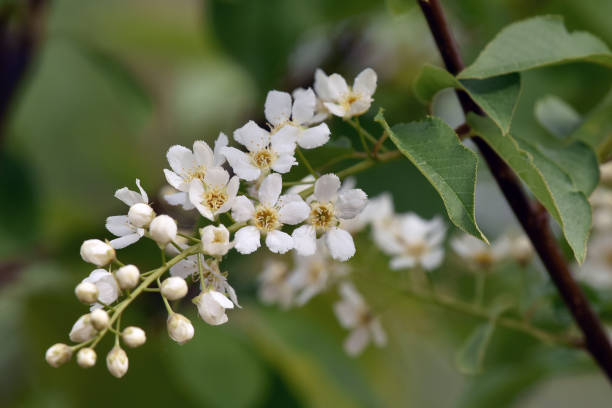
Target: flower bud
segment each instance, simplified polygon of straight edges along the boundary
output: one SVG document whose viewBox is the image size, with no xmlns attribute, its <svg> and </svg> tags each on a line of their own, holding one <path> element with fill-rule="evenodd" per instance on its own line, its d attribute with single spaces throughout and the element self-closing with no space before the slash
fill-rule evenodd
<svg viewBox="0 0 612 408">
<path fill-rule="evenodd" d="M 72 349 L 68 345 L 61 343 L 57 343 L 52 346 L 47 350 L 45 354 L 45 358 L 48 364 L 56 368 L 60 366 L 69 361 L 72 355 Z"/>
<path fill-rule="evenodd" d="M 139 271 L 137 267 L 133 265 L 126 265 L 121 267 L 116 271 L 115 276 L 118 283 L 121 289 L 132 289 L 138 285 L 139 281 L 140 275 Z"/>
<path fill-rule="evenodd" d="M 110 373 L 117 378 L 121 378 L 127 373 L 129 365 L 129 361 L 126 353 L 120 346 L 116 345 L 108 354 L 106 358 L 107 367 Z"/>
<path fill-rule="evenodd" d="M 77 343 L 81 343 L 89 340 L 93 338 L 97 335 L 97 331 L 93 325 L 91 321 L 91 314 L 87 314 L 82 316 L 76 321 L 71 330 L 69 336 L 70 340 Z"/>
<path fill-rule="evenodd" d="M 155 217 L 151 223 L 149 229 L 152 238 L 162 247 L 172 241 L 176 238 L 177 230 L 177 225 L 175 220 L 169 216 L 165 215 L 160 215 Z"/>
<path fill-rule="evenodd" d="M 95 365 L 97 359 L 97 355 L 93 348 L 81 348 L 77 354 L 77 363 L 80 367 L 85 368 L 89 368 Z"/>
<path fill-rule="evenodd" d="M 122 332 L 121 336 L 124 343 L 128 346 L 133 348 L 138 347 L 142 345 L 146 342 L 146 336 L 145 332 L 140 327 L 130 326 L 125 328 Z"/>
<path fill-rule="evenodd" d="M 97 239 L 91 239 L 83 242 L 80 249 L 80 253 L 83 260 L 85 261 L 101 267 L 109 264 L 115 257 L 115 251 L 109 244 Z"/>
<path fill-rule="evenodd" d="M 177 300 L 183 298 L 187 294 L 188 290 L 187 284 L 183 278 L 176 276 L 170 277 L 164 280 L 161 285 L 161 294 L 169 300 Z"/>
<path fill-rule="evenodd" d="M 207 323 L 211 325 L 218 325 L 226 323 L 228 319 L 225 309 L 229 309 L 234 308 L 234 304 L 223 294 L 214 290 L 209 290 L 202 293 L 192 300 L 196 304 L 199 313 L 202 319 Z"/>
<path fill-rule="evenodd" d="M 229 241 L 230 233 L 224 225 L 217 226 L 209 225 L 200 230 L 202 249 L 206 254 L 214 256 L 222 256 L 226 254 L 232 246 Z"/>
<path fill-rule="evenodd" d="M 176 313 L 172 313 L 169 317 L 167 321 L 167 327 L 170 338 L 180 344 L 183 344 L 192 339 L 194 335 L 194 328 L 190 320 L 181 314 Z"/>
<path fill-rule="evenodd" d="M 96 330 L 102 330 L 106 329 L 109 325 L 110 319 L 108 313 L 102 309 L 94 309 L 90 314 L 90 319 L 91 323 Z"/>
<path fill-rule="evenodd" d="M 138 228 L 147 228 L 155 216 L 155 212 L 148 204 L 144 203 L 136 203 L 129 208 L 128 215 L 128 219 L 131 225 Z"/>
<path fill-rule="evenodd" d="M 96 302 L 98 298 L 98 289 L 94 283 L 88 282 L 82 282 L 76 286 L 75 291 L 76 296 L 82 303 L 89 304 Z"/>
</svg>

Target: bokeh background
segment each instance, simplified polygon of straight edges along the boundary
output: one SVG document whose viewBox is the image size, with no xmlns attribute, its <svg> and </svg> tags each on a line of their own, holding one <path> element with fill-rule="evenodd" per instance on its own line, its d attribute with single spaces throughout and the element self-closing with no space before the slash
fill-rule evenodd
<svg viewBox="0 0 612 408">
<path fill-rule="evenodd" d="M 612 390 L 584 353 L 543 345 L 524 335 L 502 329 L 496 330 L 481 375 L 465 376 L 454 367 L 454 354 L 479 320 L 389 294 L 388 283 L 394 279 L 384 257 L 373 248 L 365 232 L 358 237 L 359 255 L 351 262 L 358 285 L 373 308 L 380 310 L 390 344 L 384 349 L 369 348 L 360 358 L 348 358 L 341 348 L 346 333 L 337 324 L 330 305 L 338 298 L 334 291 L 319 296 L 302 308 L 283 311 L 256 301 L 256 278 L 267 255 L 229 259 L 230 281 L 237 290 L 243 309 L 231 311 L 229 324 L 213 328 L 200 321 L 188 300 L 179 308 L 196 323 L 196 338 L 182 347 L 166 337 L 164 308 L 156 297 L 135 303 L 125 320 L 148 329 L 148 343 L 130 353 L 130 371 L 121 381 L 108 375 L 102 357 L 110 342 L 101 343 L 98 366 L 85 372 L 73 363 L 55 370 L 44 363 L 43 353 L 52 342 L 65 341 L 73 321 L 86 310 L 72 294 L 74 285 L 91 271 L 77 253 L 83 239 L 110 236 L 104 229 L 105 216 L 125 213 L 124 205 L 113 197 L 114 191 L 139 177 L 159 207 L 166 150 L 175 143 L 190 146 L 195 139 L 213 140 L 221 130 L 229 134 L 249 119 L 261 119 L 266 91 L 308 86 L 317 67 L 351 77 L 369 65 L 380 74 L 373 111 L 363 121 L 368 127 L 377 108 L 384 105 L 389 123 L 421 118 L 426 112 L 413 96 L 411 85 L 423 62 L 441 63 L 422 17 L 410 0 L 371 1 L 285 0 L 58 0 L 30 2 L 42 4 L 30 29 L 40 41 L 0 123 L 0 407 L 106 407 L 110 406 L 259 407 L 604 407 L 612 405 Z M 612 2 L 605 0 L 492 1 L 466 0 L 444 2 L 467 63 L 503 25 L 535 14 L 563 14 L 570 29 L 588 30 L 612 45 Z M 588 112 L 609 90 L 612 77 L 603 67 L 578 64 L 526 73 L 521 101 L 515 119 L 515 131 L 548 137 L 534 120 L 533 107 L 537 98 L 550 94 L 564 98 L 581 113 Z M 414 211 L 425 218 L 444 213 L 438 195 L 405 160 L 375 168 L 358 176 L 359 185 L 371 196 L 391 190 L 398 211 Z M 524 272 L 514 266 L 501 267 L 490 280 L 489 292 L 509 292 L 518 297 L 548 296 L 552 326 L 568 324 L 570 318 L 536 263 Z M 491 237 L 516 224 L 488 174 L 480 167 L 477 219 Z M 470 296 L 471 277 L 452 255 L 433 279 L 451 286 L 458 296 Z M 157 265 L 154 244 L 142 242 L 124 251 L 122 257 L 145 268 Z M 1 0 L 0 23 L 12 30 L 28 17 L 19 11 L 29 1 Z M 338 121 L 331 126 L 338 148 L 352 141 L 351 131 Z M 522 288 L 518 277 L 527 274 L 537 289 Z M 454 121 L 452 99 L 442 113 Z"/>
</svg>

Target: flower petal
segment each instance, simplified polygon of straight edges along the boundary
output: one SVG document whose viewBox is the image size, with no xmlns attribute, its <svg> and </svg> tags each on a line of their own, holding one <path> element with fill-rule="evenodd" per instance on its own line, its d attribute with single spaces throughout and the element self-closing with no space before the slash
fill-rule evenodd
<svg viewBox="0 0 612 408">
<path fill-rule="evenodd" d="M 347 84 L 345 79 L 340 75 L 335 73 L 328 77 L 328 84 L 331 96 L 331 99 L 337 101 L 341 99 L 349 93 L 349 88 Z"/>
<path fill-rule="evenodd" d="M 254 206 L 250 199 L 243 195 L 236 197 L 233 203 L 232 208 L 232 218 L 237 222 L 245 222 L 252 218 L 255 211 Z"/>
<path fill-rule="evenodd" d="M 259 201 L 264 205 L 269 207 L 273 206 L 277 202 L 281 192 L 282 188 L 282 178 L 280 174 L 274 173 L 267 176 L 262 182 L 259 188 L 258 195 Z"/>
<path fill-rule="evenodd" d="M 121 249 L 126 247 L 138 241 L 141 237 L 141 235 L 137 233 L 133 233 L 131 234 L 125 235 L 110 241 L 110 245 L 115 249 Z"/>
<path fill-rule="evenodd" d="M 234 131 L 234 139 L 246 147 L 251 152 L 259 151 L 268 146 L 270 142 L 270 136 L 269 132 L 261 128 L 253 121 L 250 121 L 242 127 Z"/>
<path fill-rule="evenodd" d="M 221 131 L 214 145 L 214 151 L 213 155 L 214 159 L 213 162 L 213 166 L 221 166 L 225 161 L 225 157 L 222 153 L 222 149 L 227 146 L 229 142 L 227 136 Z"/>
<path fill-rule="evenodd" d="M 330 251 L 332 258 L 341 261 L 345 261 L 351 258 L 355 253 L 355 246 L 351 234 L 344 230 L 338 228 L 334 228 L 326 232 L 325 237 L 326 243 Z"/>
<path fill-rule="evenodd" d="M 134 233 L 135 229 L 129 223 L 128 217 L 124 215 L 119 216 L 113 216 L 107 217 L 106 222 L 106 229 L 114 235 L 119 237 Z"/>
<path fill-rule="evenodd" d="M 413 268 L 416 264 L 416 260 L 413 256 L 405 255 L 400 255 L 402 256 L 393 257 L 390 261 L 389 265 L 392 270 L 397 270 Z"/>
<path fill-rule="evenodd" d="M 356 356 L 360 354 L 366 347 L 370 340 L 370 333 L 366 327 L 362 326 L 357 328 L 350 333 L 348 338 L 344 341 L 344 348 L 347 354 L 351 356 Z"/>
<path fill-rule="evenodd" d="M 288 234 L 284 232 L 277 230 L 273 230 L 267 234 L 266 239 L 266 244 L 271 252 L 283 254 L 292 249 L 294 244 L 292 237 Z"/>
<path fill-rule="evenodd" d="M 222 168 L 209 168 L 204 177 L 204 183 L 211 187 L 215 187 L 220 188 L 226 186 L 229 180 L 229 173 Z"/>
<path fill-rule="evenodd" d="M 185 191 L 188 186 L 188 185 L 183 178 L 174 172 L 170 170 L 166 169 L 163 169 L 167 182 L 174 188 L 180 191 Z"/>
<path fill-rule="evenodd" d="M 273 170 L 279 173 L 286 173 L 290 171 L 291 167 L 298 164 L 293 154 L 284 154 L 279 156 L 274 162 L 271 166 Z"/>
<path fill-rule="evenodd" d="M 114 196 L 126 204 L 126 205 L 131 206 L 137 203 L 141 203 L 145 202 L 140 194 L 134 191 L 130 190 L 126 187 L 117 190 Z"/>
<path fill-rule="evenodd" d="M 251 159 L 249 155 L 233 147 L 225 147 L 220 150 L 227 159 L 235 174 L 242 179 L 248 181 L 252 181 L 258 178 L 261 170 L 251 164 Z"/>
<path fill-rule="evenodd" d="M 330 138 L 330 130 L 327 124 L 323 123 L 315 127 L 310 128 L 303 130 L 297 142 L 299 146 L 305 149 L 310 149 L 322 146 L 328 142 Z"/>
<path fill-rule="evenodd" d="M 375 71 L 370 68 L 366 68 L 359 74 L 357 76 L 354 81 L 353 91 L 362 95 L 370 97 L 374 94 L 377 86 L 377 75 Z"/>
<path fill-rule="evenodd" d="M 316 243 L 316 231 L 314 227 L 310 225 L 304 225 L 297 228 L 293 231 L 292 236 L 294 244 L 294 248 L 299 255 L 305 256 L 309 256 L 313 255 L 316 251 L 317 246 Z"/>
<path fill-rule="evenodd" d="M 190 169 L 196 167 L 195 159 L 192 151 L 185 147 L 180 145 L 175 145 L 170 147 L 168 151 L 166 156 L 172 170 L 176 173 L 184 177 Z"/>
<path fill-rule="evenodd" d="M 285 154 L 293 154 L 295 150 L 296 144 L 300 131 L 297 127 L 290 125 L 285 125 L 271 136 L 271 144 L 272 148 L 276 153 L 280 155 Z"/>
<path fill-rule="evenodd" d="M 193 204 L 190 201 L 188 192 L 177 192 L 179 193 L 168 194 L 164 196 L 164 198 L 168 204 L 173 205 L 181 205 L 184 210 L 190 210 L 194 208 Z"/>
<path fill-rule="evenodd" d="M 289 93 L 273 90 L 267 93 L 264 110 L 267 121 L 274 126 L 277 126 L 289 120 L 291 113 L 292 103 L 292 99 Z"/>
<path fill-rule="evenodd" d="M 142 187 L 139 179 L 136 179 L 136 184 L 140 192 L 141 197 L 144 203 L 148 203 L 148 196 L 146 192 Z"/>
<path fill-rule="evenodd" d="M 258 249 L 261 245 L 260 240 L 260 232 L 256 227 L 252 226 L 246 226 L 237 231 L 234 237 L 235 244 L 235 248 L 239 253 L 244 254 L 248 254 L 252 253 Z"/>
<path fill-rule="evenodd" d="M 367 195 L 362 189 L 352 189 L 347 191 L 342 191 L 338 194 L 338 198 L 335 204 L 335 212 L 338 217 L 344 219 L 352 219 L 361 213 L 367 203 Z"/>
<path fill-rule="evenodd" d="M 310 212 L 310 206 L 305 202 L 298 196 L 301 199 L 299 200 L 287 202 L 279 209 L 279 219 L 281 223 L 291 225 L 295 225 L 305 220 L 308 216 Z"/>
<path fill-rule="evenodd" d="M 294 100 L 292 112 L 292 118 L 293 122 L 299 125 L 302 125 L 310 122 L 313 118 L 316 104 L 316 97 L 313 90 L 309 88 L 309 89 L 303 91 L 298 93 L 294 93 Z"/>
<path fill-rule="evenodd" d="M 225 309 L 232 309 L 234 308 L 234 304 L 223 294 L 217 291 L 211 290 L 210 293 L 211 297 L 222 307 Z"/>
<path fill-rule="evenodd" d="M 193 145 L 193 153 L 196 166 L 203 166 L 206 168 L 213 167 L 213 157 L 214 156 L 213 152 L 207 143 L 203 141 L 195 141 Z"/>
<path fill-rule="evenodd" d="M 317 95 L 321 100 L 326 101 L 332 100 L 332 94 L 330 89 L 329 78 L 321 69 L 317 69 L 315 72 L 314 89 Z"/>
<path fill-rule="evenodd" d="M 330 113 L 334 115 L 339 117 L 343 117 L 347 115 L 348 113 L 346 109 L 341 105 L 335 103 L 329 102 L 324 102 L 324 105 Z"/>
<path fill-rule="evenodd" d="M 323 202 L 327 202 L 335 200 L 337 193 L 340 188 L 341 184 L 340 179 L 334 174 L 330 173 L 322 176 L 315 181 L 314 190 L 314 195 L 317 201 Z"/>
<path fill-rule="evenodd" d="M 424 269 L 428 270 L 432 270 L 438 267 L 442 263 L 444 256 L 444 250 L 441 248 L 437 248 L 432 250 L 431 250 L 425 255 L 421 258 L 420 262 Z"/>
</svg>

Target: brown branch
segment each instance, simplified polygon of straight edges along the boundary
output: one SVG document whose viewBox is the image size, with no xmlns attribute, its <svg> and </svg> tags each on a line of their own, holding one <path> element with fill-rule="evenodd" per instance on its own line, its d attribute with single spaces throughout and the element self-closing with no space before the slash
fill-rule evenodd
<svg viewBox="0 0 612 408">
<path fill-rule="evenodd" d="M 531 201 L 513 171 L 503 160 L 482 138 L 474 137 L 474 141 L 482 154 L 505 197 L 533 245 L 576 322 L 584 335 L 586 347 L 594 359 L 612 382 L 612 347 L 599 319 L 590 306 L 583 292 L 573 279 L 567 264 L 551 231 L 547 212 L 541 204 Z M 465 68 L 442 10 L 439 0 L 417 0 L 422 10 L 448 71 L 455 75 Z M 465 113 L 473 112 L 483 116 L 484 113 L 465 92 L 457 91 L 458 96 Z"/>
</svg>

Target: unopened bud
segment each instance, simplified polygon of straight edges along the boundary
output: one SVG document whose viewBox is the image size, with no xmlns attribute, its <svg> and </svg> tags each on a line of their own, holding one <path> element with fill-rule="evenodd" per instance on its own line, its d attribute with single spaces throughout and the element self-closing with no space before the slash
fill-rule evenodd
<svg viewBox="0 0 612 408">
<path fill-rule="evenodd" d="M 97 355 L 94 349 L 90 348 L 83 348 L 78 351 L 77 356 L 77 363 L 80 367 L 85 368 L 89 368 L 95 365 L 97 359 Z"/>
<path fill-rule="evenodd" d="M 108 313 L 102 309 L 94 309 L 90 314 L 90 319 L 91 323 L 96 330 L 102 330 L 106 329 L 109 325 L 110 319 Z"/>
<path fill-rule="evenodd" d="M 177 230 L 177 225 L 175 220 L 169 216 L 165 215 L 160 215 L 155 217 L 151 223 L 149 229 L 152 238 L 162 247 L 172 241 L 176 238 Z"/>
<path fill-rule="evenodd" d="M 88 262 L 101 267 L 109 264 L 115 257 L 115 251 L 109 244 L 97 239 L 91 239 L 83 242 L 80 251 L 82 259 Z"/>
<path fill-rule="evenodd" d="M 180 344 L 183 344 L 192 339 L 194 335 L 194 328 L 190 320 L 181 314 L 176 313 L 172 313 L 169 317 L 167 323 L 167 327 L 169 335 L 173 340 Z"/>
<path fill-rule="evenodd" d="M 138 285 L 139 281 L 140 275 L 139 271 L 137 267 L 133 265 L 126 265 L 121 267 L 116 271 L 115 276 L 118 283 L 121 289 L 132 289 Z"/>
<path fill-rule="evenodd" d="M 138 228 L 147 228 L 155 216 L 155 212 L 148 204 L 144 203 L 136 203 L 130 207 L 128 213 L 128 217 L 130 224 Z"/>
<path fill-rule="evenodd" d="M 188 287 L 184 279 L 176 276 L 168 278 L 162 282 L 161 287 L 161 294 L 169 300 L 177 300 L 182 298 L 186 295 L 188 291 Z"/>
<path fill-rule="evenodd" d="M 97 335 L 97 331 L 93 325 L 91 321 L 91 314 L 87 314 L 82 316 L 77 320 L 73 326 L 69 335 L 70 340 L 74 342 L 79 343 L 85 342 L 93 338 Z"/>
<path fill-rule="evenodd" d="M 226 254 L 232 246 L 229 241 L 230 233 L 224 225 L 217 226 L 209 225 L 200 230 L 202 250 L 207 254 L 214 256 L 222 256 Z"/>
<path fill-rule="evenodd" d="M 95 303 L 98 298 L 98 289 L 94 283 L 88 282 L 82 282 L 76 286 L 75 290 L 75 294 L 78 299 L 83 303 L 88 304 Z"/>
<path fill-rule="evenodd" d="M 140 327 L 130 326 L 125 328 L 122 332 L 121 336 L 124 343 L 128 346 L 133 348 L 138 347 L 142 345 L 146 342 L 146 336 L 145 332 Z"/>
<path fill-rule="evenodd" d="M 56 368 L 60 366 L 69 361 L 72 355 L 72 349 L 68 345 L 61 343 L 57 343 L 52 346 L 47 350 L 45 354 L 45 358 L 48 364 Z"/>
<path fill-rule="evenodd" d="M 120 346 L 116 345 L 108 354 L 106 358 L 107 368 L 111 374 L 117 378 L 121 378 L 127 373 L 129 365 L 129 361 L 126 353 Z"/>
</svg>

